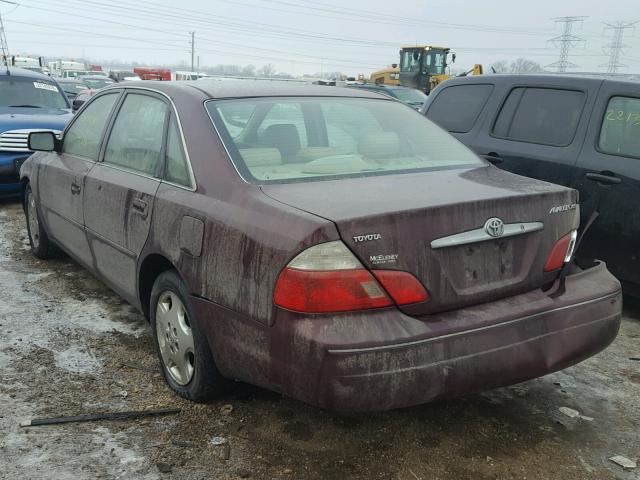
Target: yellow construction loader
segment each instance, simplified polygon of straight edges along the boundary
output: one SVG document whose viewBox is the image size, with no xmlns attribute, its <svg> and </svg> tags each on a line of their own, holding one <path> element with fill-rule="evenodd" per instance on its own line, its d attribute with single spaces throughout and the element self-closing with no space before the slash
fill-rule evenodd
<svg viewBox="0 0 640 480">
<path fill-rule="evenodd" d="M 449 47 L 442 47 L 426 45 L 420 46 L 403 46 L 400 51 L 400 66 L 394 64 L 391 68 L 384 69 L 371 74 L 371 82 L 392 85 L 400 85 L 418 89 L 427 94 L 439 84 L 451 77 L 448 67 L 450 63 L 455 63 L 456 53 L 450 53 Z M 483 73 L 482 65 L 476 64 L 472 70 L 460 75 L 464 76 L 469 74 L 478 75 Z"/>
</svg>

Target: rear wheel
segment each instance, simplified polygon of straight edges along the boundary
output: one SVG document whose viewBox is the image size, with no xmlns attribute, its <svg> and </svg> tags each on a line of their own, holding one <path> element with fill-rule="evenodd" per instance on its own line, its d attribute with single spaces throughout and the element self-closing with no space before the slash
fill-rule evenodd
<svg viewBox="0 0 640 480">
<path fill-rule="evenodd" d="M 44 259 L 52 258 L 56 256 L 60 253 L 57 247 L 50 240 L 40 220 L 36 198 L 31 188 L 30 184 L 27 184 L 25 191 L 25 213 L 27 221 L 27 228 L 29 240 L 32 252 L 37 258 Z"/>
<path fill-rule="evenodd" d="M 162 273 L 155 281 L 151 294 L 150 313 L 153 335 L 165 380 L 177 394 L 192 401 L 203 402 L 225 392 L 228 382 L 218 371 L 206 339 L 201 332 L 189 306 L 186 287 L 175 271 L 171 270 Z"/>
</svg>

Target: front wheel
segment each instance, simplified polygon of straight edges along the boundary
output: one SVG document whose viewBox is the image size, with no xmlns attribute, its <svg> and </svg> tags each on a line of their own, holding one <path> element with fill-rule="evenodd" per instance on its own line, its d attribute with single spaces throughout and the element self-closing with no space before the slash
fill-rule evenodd
<svg viewBox="0 0 640 480">
<path fill-rule="evenodd" d="M 152 290 L 150 306 L 150 318 L 154 340 L 166 382 L 177 394 L 192 401 L 203 402 L 223 393 L 227 389 L 228 382 L 219 372 L 216 366 L 207 341 L 201 332 L 189 306 L 186 287 L 176 272 L 172 270 L 162 273 L 156 280 Z"/>
<path fill-rule="evenodd" d="M 25 212 L 27 223 L 28 236 L 32 252 L 37 258 L 44 259 L 49 259 L 59 255 L 59 251 L 49 238 L 40 220 L 38 209 L 37 201 L 30 184 L 27 184 L 25 191 Z"/>
</svg>

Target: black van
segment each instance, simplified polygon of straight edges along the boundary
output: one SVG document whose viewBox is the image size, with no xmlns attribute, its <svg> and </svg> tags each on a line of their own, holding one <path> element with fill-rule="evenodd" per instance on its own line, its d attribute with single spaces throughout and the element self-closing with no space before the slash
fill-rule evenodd
<svg viewBox="0 0 640 480">
<path fill-rule="evenodd" d="M 640 296 L 640 81 L 631 77 L 612 77 L 579 75 L 487 75 L 483 76 L 454 78 L 441 84 L 431 94 L 421 112 L 450 132 L 477 153 L 501 168 L 519 174 L 575 188 L 579 191 L 582 226 L 596 209 L 600 214 L 585 237 L 578 253 L 579 260 L 602 259 L 625 284 L 626 291 Z"/>
</svg>

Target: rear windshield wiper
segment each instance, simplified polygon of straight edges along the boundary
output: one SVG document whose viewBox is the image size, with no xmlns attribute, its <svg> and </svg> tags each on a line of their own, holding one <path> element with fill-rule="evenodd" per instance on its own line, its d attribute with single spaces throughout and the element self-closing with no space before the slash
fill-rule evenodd
<svg viewBox="0 0 640 480">
<path fill-rule="evenodd" d="M 36 105 L 25 104 L 21 105 L 9 105 L 9 108 L 43 108 L 43 107 Z"/>
</svg>

